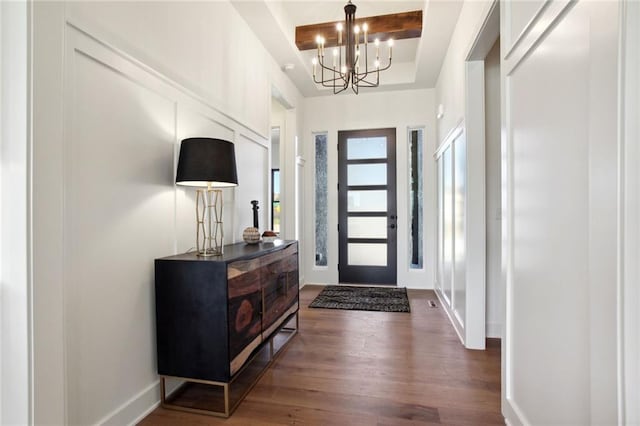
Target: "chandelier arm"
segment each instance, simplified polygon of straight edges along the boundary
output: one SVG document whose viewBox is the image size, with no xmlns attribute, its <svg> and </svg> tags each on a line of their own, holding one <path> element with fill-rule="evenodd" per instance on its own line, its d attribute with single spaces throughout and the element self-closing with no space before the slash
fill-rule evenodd
<svg viewBox="0 0 640 426">
<path fill-rule="evenodd" d="M 336 72 L 335 68 L 331 67 L 329 67 L 325 65 L 321 62 L 319 61 L 318 63 L 323 71 L 325 68 L 328 71 L 332 72 Z"/>
<path fill-rule="evenodd" d="M 364 87 L 378 87 L 379 85 L 379 71 L 376 70 L 369 73 L 361 73 L 357 75 L 357 85 Z M 372 82 L 367 80 L 367 78 L 369 75 L 374 73 L 375 71 L 376 77 L 376 82 Z"/>
<path fill-rule="evenodd" d="M 340 89 L 336 91 L 336 87 L 341 87 L 339 86 L 335 86 L 334 84 L 333 93 L 334 94 L 338 94 L 344 91 L 349 87 L 348 82 L 345 82 L 345 83 Z"/>
<path fill-rule="evenodd" d="M 379 71 L 383 71 L 389 69 L 391 65 L 392 61 L 393 60 L 389 59 L 389 62 L 387 66 L 383 68 L 380 68 Z"/>
<path fill-rule="evenodd" d="M 335 78 L 330 80 L 320 81 L 319 81 L 315 83 L 322 84 L 323 87 L 331 87 L 335 86 L 338 81 L 342 80 L 342 84 L 344 83 L 344 79 L 342 78 Z"/>
<path fill-rule="evenodd" d="M 379 84 L 379 72 L 377 71 L 370 71 L 372 72 L 359 73 L 356 77 L 357 84 L 360 84 L 360 82 L 364 82 L 368 85 L 373 84 L 376 86 Z M 374 73 L 375 73 L 377 78 L 378 83 L 372 83 L 367 80 L 367 77 L 373 74 Z M 369 86 L 367 87 L 371 87 L 373 86 Z"/>
<path fill-rule="evenodd" d="M 369 87 L 371 87 L 368 85 L 375 84 L 367 80 L 367 77 L 373 73 L 362 73 L 357 76 L 357 80 L 356 81 L 358 85 L 363 85 Z"/>
<path fill-rule="evenodd" d="M 314 81 L 316 84 L 320 84 L 325 87 L 335 88 L 337 82 L 342 80 L 342 85 L 348 85 L 348 82 L 342 74 L 338 72 L 334 69 L 330 69 L 327 67 L 323 67 L 332 72 L 334 76 L 333 78 L 329 78 L 325 79 L 324 76 L 324 69 L 321 68 L 321 79 L 317 80 L 316 76 L 314 76 Z M 337 73 L 338 77 L 334 77 Z"/>
<path fill-rule="evenodd" d="M 340 76 L 339 77 L 335 77 L 331 79 L 329 79 L 318 81 L 314 81 L 318 84 L 322 84 L 325 87 L 331 87 L 331 86 L 327 84 L 334 84 L 339 81 L 343 82 L 345 81 L 344 77 Z"/>
<path fill-rule="evenodd" d="M 317 83 L 321 83 L 323 87 L 335 87 L 335 85 L 336 81 L 340 80 L 345 81 L 345 80 L 341 73 L 337 73 L 334 67 L 332 70 L 327 67 L 323 66 L 323 68 L 325 68 L 333 73 L 334 77 L 332 79 L 324 79 L 324 69 L 322 69 L 322 80 Z M 336 73 L 340 77 L 335 77 Z"/>
<path fill-rule="evenodd" d="M 360 87 L 378 87 L 379 85 L 378 83 L 374 83 L 363 79 L 362 81 L 361 79 L 358 85 Z"/>
</svg>

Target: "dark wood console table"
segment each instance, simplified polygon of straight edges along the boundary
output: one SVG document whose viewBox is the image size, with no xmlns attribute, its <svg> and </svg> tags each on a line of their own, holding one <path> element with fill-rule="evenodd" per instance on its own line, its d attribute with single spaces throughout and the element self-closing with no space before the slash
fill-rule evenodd
<svg viewBox="0 0 640 426">
<path fill-rule="evenodd" d="M 281 349 L 297 331 L 299 298 L 298 245 L 297 241 L 279 241 L 275 243 L 248 245 L 243 243 L 224 246 L 224 256 L 204 258 L 191 253 L 176 255 L 155 260 L 155 283 L 158 373 L 161 381 L 161 400 L 164 407 L 227 417 L 231 414 Z M 175 379 L 183 384 L 169 392 L 167 379 Z"/>
</svg>

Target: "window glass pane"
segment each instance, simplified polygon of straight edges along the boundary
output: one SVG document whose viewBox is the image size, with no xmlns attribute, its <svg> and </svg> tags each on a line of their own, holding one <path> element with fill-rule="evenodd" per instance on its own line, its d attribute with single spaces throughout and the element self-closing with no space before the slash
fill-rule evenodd
<svg viewBox="0 0 640 426">
<path fill-rule="evenodd" d="M 374 266 L 387 266 L 387 244 L 377 244 L 355 243 L 348 243 L 348 264 L 351 265 Z"/>
<path fill-rule="evenodd" d="M 410 268 L 415 269 L 423 269 L 423 129 L 409 129 L 410 175 L 410 192 L 409 196 L 410 202 L 409 211 L 410 215 L 409 242 Z"/>
<path fill-rule="evenodd" d="M 348 212 L 387 212 L 387 190 L 376 190 L 374 191 L 348 191 Z"/>
<path fill-rule="evenodd" d="M 357 185 L 387 185 L 387 164 L 377 164 L 352 164 L 348 165 L 348 186 Z"/>
<path fill-rule="evenodd" d="M 387 142 L 386 137 L 374 137 L 372 138 L 351 138 L 347 139 L 347 160 L 358 159 L 372 159 L 387 158 Z"/>
<path fill-rule="evenodd" d="M 315 144 L 315 216 L 316 220 L 315 227 L 315 266 L 327 266 L 327 233 L 328 235 L 327 223 L 327 133 L 314 134 Z"/>
<path fill-rule="evenodd" d="M 387 217 L 348 217 L 348 238 L 387 238 Z"/>
</svg>

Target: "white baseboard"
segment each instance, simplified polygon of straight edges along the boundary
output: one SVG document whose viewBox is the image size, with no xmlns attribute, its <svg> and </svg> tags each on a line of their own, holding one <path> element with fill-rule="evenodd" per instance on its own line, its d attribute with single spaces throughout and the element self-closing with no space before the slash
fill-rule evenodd
<svg viewBox="0 0 640 426">
<path fill-rule="evenodd" d="M 160 405 L 160 388 L 159 379 L 146 388 L 141 391 L 98 422 L 99 425 L 134 425 L 138 423 L 156 408 Z"/>
<path fill-rule="evenodd" d="M 514 401 L 510 399 L 503 398 L 502 411 L 505 420 L 505 424 L 509 426 L 526 426 L 530 425 L 522 412 Z"/>
<path fill-rule="evenodd" d="M 431 285 L 425 285 L 425 283 L 415 283 L 409 282 L 404 286 L 408 289 L 430 290 L 436 290 L 432 282 Z"/>
</svg>

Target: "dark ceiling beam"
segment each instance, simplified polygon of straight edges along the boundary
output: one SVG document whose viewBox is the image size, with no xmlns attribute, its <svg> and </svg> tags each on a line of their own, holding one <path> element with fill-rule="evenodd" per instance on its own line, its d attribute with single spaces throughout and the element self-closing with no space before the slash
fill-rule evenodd
<svg viewBox="0 0 640 426">
<path fill-rule="evenodd" d="M 361 18 L 356 19 L 356 23 L 361 26 L 366 22 L 369 28 L 368 38 L 369 42 L 373 42 L 377 37 L 382 43 L 392 37 L 395 40 L 413 38 L 417 38 L 421 36 L 422 28 L 422 10 Z M 326 39 L 325 48 L 336 46 L 338 41 L 337 36 L 336 24 L 343 21 L 330 22 L 301 26 L 296 27 L 296 45 L 299 50 L 307 50 L 317 48 L 316 39 L 317 34 L 322 36 Z"/>
</svg>

